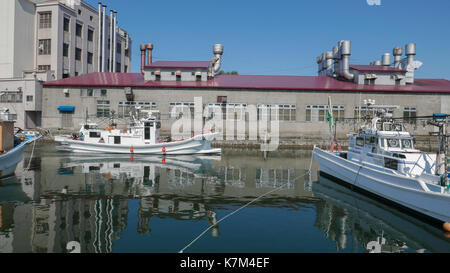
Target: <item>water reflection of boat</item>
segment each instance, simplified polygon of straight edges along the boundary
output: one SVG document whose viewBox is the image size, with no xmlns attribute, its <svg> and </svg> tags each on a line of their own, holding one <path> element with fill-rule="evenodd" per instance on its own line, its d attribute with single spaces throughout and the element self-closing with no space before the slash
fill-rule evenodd
<svg viewBox="0 0 450 273">
<path fill-rule="evenodd" d="M 398 252 L 413 251 L 422 252 L 425 250 L 433 252 L 448 252 L 450 249 L 450 239 L 445 237 L 442 231 L 415 218 L 387 206 L 365 196 L 354 192 L 320 175 L 320 181 L 312 184 L 313 195 L 326 201 L 322 206 L 317 208 L 318 214 L 318 218 L 315 225 L 328 234 L 332 233 L 335 235 L 332 239 L 337 242 L 338 248 L 342 249 L 347 247 L 348 240 L 347 235 L 349 232 L 354 238 L 354 243 L 358 241 L 367 252 Z"/>
</svg>

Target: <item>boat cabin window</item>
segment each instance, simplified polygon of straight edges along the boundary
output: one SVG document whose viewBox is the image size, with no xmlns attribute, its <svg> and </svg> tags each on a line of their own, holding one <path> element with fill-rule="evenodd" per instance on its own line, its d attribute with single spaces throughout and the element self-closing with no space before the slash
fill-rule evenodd
<svg viewBox="0 0 450 273">
<path fill-rule="evenodd" d="M 385 139 L 384 138 L 380 138 L 379 141 L 380 147 L 384 148 L 385 146 Z"/>
<path fill-rule="evenodd" d="M 119 136 L 114 136 L 114 144 L 121 144 L 121 137 Z"/>
<path fill-rule="evenodd" d="M 376 143 L 376 137 L 372 136 L 366 136 L 365 139 L 367 145 L 375 145 Z"/>
<path fill-rule="evenodd" d="M 402 148 L 407 149 L 412 149 L 413 147 L 412 139 L 405 139 L 401 141 L 402 143 Z"/>
<path fill-rule="evenodd" d="M 400 148 L 400 143 L 399 139 L 391 138 L 393 139 L 387 139 L 387 141 L 388 147 L 393 148 Z"/>
<path fill-rule="evenodd" d="M 99 132 L 89 132 L 89 137 L 92 138 L 99 138 L 101 137 L 101 133 Z"/>
<path fill-rule="evenodd" d="M 364 146 L 364 138 L 362 137 L 357 137 L 356 140 L 356 145 L 359 146 Z"/>
</svg>

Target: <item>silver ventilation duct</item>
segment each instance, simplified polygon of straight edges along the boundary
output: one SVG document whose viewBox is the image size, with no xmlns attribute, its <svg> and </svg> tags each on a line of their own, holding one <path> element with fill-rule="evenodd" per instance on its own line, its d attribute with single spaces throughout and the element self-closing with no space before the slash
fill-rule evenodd
<svg viewBox="0 0 450 273">
<path fill-rule="evenodd" d="M 376 60 L 374 63 L 374 65 L 379 66 L 383 65 L 382 64 L 381 60 Z"/>
<path fill-rule="evenodd" d="M 407 62 L 408 64 L 412 64 L 414 61 L 414 60 L 416 53 L 416 44 L 414 43 L 410 43 L 405 46 L 405 54 L 407 57 Z"/>
<path fill-rule="evenodd" d="M 391 64 L 391 57 L 390 53 L 386 53 L 382 55 L 382 65 L 385 66 L 390 66 Z"/>
<path fill-rule="evenodd" d="M 110 43 L 109 52 L 109 59 L 108 68 L 109 72 L 114 72 L 113 69 L 113 61 L 112 63 L 113 57 L 113 49 L 112 44 L 113 46 L 113 17 L 114 15 L 113 10 L 110 10 L 109 25 L 109 45 Z"/>
<path fill-rule="evenodd" d="M 340 44 L 340 48 L 341 62 L 339 74 L 348 80 L 353 80 L 354 78 L 354 74 L 350 73 L 349 68 L 349 60 L 351 53 L 351 41 L 345 40 L 347 41 L 341 41 Z"/>
<path fill-rule="evenodd" d="M 101 51 L 102 37 L 101 33 L 102 23 L 101 19 L 102 15 L 102 4 L 103 3 L 99 2 L 98 7 L 98 29 L 97 33 L 98 33 L 98 47 L 97 56 L 97 71 L 100 72 L 101 72 Z"/>
<path fill-rule="evenodd" d="M 213 48 L 213 52 L 215 56 L 211 59 L 209 68 L 208 77 L 214 77 L 220 70 L 222 63 L 222 57 L 224 50 L 224 46 L 220 44 L 215 44 Z"/>
<path fill-rule="evenodd" d="M 108 6 L 104 5 L 103 4 L 102 22 L 103 22 L 102 35 L 102 62 L 101 71 L 104 72 L 105 72 L 105 68 L 106 60 L 105 56 L 106 40 L 105 38 L 106 34 L 106 7 Z"/>
<path fill-rule="evenodd" d="M 116 72 L 117 70 L 116 66 L 117 50 L 117 11 L 113 11 L 113 31 L 112 35 L 113 39 L 113 46 L 110 48 L 113 48 L 112 53 L 112 72 Z"/>
<path fill-rule="evenodd" d="M 396 47 L 393 49 L 394 61 L 394 66 L 395 68 L 399 68 L 400 66 L 401 61 L 401 57 L 403 53 L 403 49 L 400 47 Z"/>
<path fill-rule="evenodd" d="M 326 76 L 332 76 L 333 72 L 333 52 L 329 51 L 325 53 L 326 71 Z"/>
</svg>

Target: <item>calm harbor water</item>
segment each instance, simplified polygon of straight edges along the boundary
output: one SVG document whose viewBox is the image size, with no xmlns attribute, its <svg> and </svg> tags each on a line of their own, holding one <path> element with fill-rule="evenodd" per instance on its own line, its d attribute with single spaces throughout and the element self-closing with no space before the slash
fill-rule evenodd
<svg viewBox="0 0 450 273">
<path fill-rule="evenodd" d="M 85 253 L 176 253 L 183 249 L 205 230 L 209 228 L 206 233 L 186 249 L 185 253 L 351 253 L 386 252 L 450 252 L 450 239 L 440 230 L 364 196 L 350 191 L 317 175 L 318 166 L 314 163 L 312 175 L 307 174 L 311 160 L 311 151 L 282 151 L 269 154 L 265 160 L 261 151 L 224 149 L 222 156 L 206 157 L 167 157 L 100 155 L 84 155 L 57 151 L 56 145 L 38 143 L 30 160 L 32 148 L 28 147 L 14 177 L 0 181 L 0 252 L 5 253 L 62 253 L 74 251 Z M 216 225 L 219 220 L 259 197 L 256 201 Z"/>
</svg>

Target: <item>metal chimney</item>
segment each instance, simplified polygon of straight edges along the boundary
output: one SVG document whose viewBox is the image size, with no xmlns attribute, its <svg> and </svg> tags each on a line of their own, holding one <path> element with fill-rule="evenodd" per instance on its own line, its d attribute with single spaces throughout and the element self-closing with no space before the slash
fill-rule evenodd
<svg viewBox="0 0 450 273">
<path fill-rule="evenodd" d="M 410 43 L 405 46 L 405 54 L 407 57 L 407 61 L 408 65 L 414 62 L 414 60 L 416 53 L 416 44 L 414 43 Z"/>
<path fill-rule="evenodd" d="M 376 60 L 374 63 L 374 65 L 379 66 L 383 65 L 382 64 L 381 60 Z"/>
<path fill-rule="evenodd" d="M 101 53 L 102 47 L 101 49 L 102 41 L 102 34 L 101 36 L 102 30 L 101 32 L 102 24 L 102 20 L 101 22 L 102 14 L 102 4 L 103 3 L 99 2 L 98 7 L 98 32 L 97 30 L 98 36 L 98 40 L 97 63 L 97 71 L 100 72 L 101 72 Z"/>
<path fill-rule="evenodd" d="M 349 70 L 349 58 L 351 54 L 351 41 L 345 40 L 347 41 L 341 41 L 340 44 L 340 51 L 342 62 L 341 66 L 342 70 L 341 72 L 340 70 L 340 75 L 347 79 L 348 80 L 353 80 L 354 78 L 354 74 L 350 73 Z"/>
<path fill-rule="evenodd" d="M 215 44 L 213 48 L 214 57 L 211 59 L 209 68 L 208 75 L 209 78 L 213 78 L 219 71 L 221 67 L 222 57 L 224 50 L 224 46 L 220 44 Z"/>
<path fill-rule="evenodd" d="M 382 55 L 382 65 L 385 66 L 390 66 L 391 64 L 391 57 L 390 53 L 386 53 Z"/>
<path fill-rule="evenodd" d="M 117 47 L 117 11 L 113 11 L 113 31 L 112 35 L 113 39 L 113 44 L 112 49 L 113 47 L 112 56 L 112 72 L 116 72 L 117 71 L 116 69 Z M 121 72 L 121 67 L 120 70 Z"/>
<path fill-rule="evenodd" d="M 108 6 L 104 5 L 103 4 L 102 22 L 103 20 L 102 37 L 102 62 L 101 71 L 104 72 L 105 72 L 105 67 L 106 59 L 105 55 L 106 41 L 105 37 L 106 35 L 106 7 Z"/>
<path fill-rule="evenodd" d="M 394 63 L 394 67 L 396 68 L 400 68 L 401 58 L 401 57 L 403 53 L 403 49 L 400 47 L 396 47 L 393 49 Z"/>
<path fill-rule="evenodd" d="M 328 76 L 332 76 L 333 72 L 333 53 L 332 51 L 328 51 L 325 53 L 326 65 L 326 75 Z"/>
<path fill-rule="evenodd" d="M 109 60 L 108 68 L 109 72 L 115 72 L 113 69 L 113 61 L 112 63 L 113 57 L 113 16 L 114 18 L 113 10 L 110 10 L 109 25 L 109 45 L 110 43 L 109 52 Z"/>
<path fill-rule="evenodd" d="M 141 56 L 141 72 L 144 76 L 144 71 L 146 52 L 146 46 L 145 44 L 141 44 L 140 46 Z"/>
<path fill-rule="evenodd" d="M 153 44 L 150 43 L 146 45 L 147 53 L 148 51 L 147 55 L 148 53 L 147 58 L 147 65 L 151 65 L 152 63 L 152 52 L 154 47 Z"/>
</svg>

